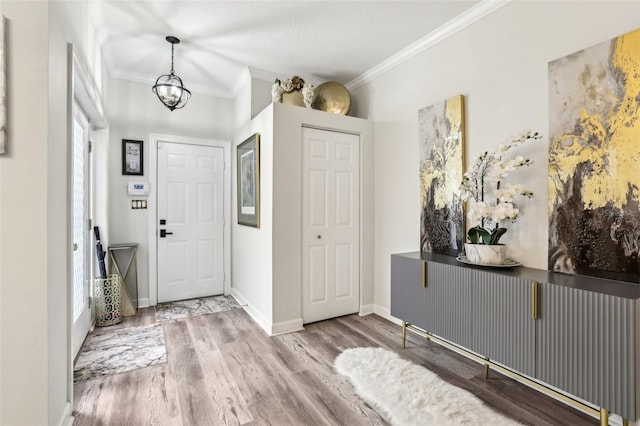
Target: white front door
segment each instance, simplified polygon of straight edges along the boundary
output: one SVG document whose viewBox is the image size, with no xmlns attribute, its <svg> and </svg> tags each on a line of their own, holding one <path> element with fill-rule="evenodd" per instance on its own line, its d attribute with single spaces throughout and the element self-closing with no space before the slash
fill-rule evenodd
<svg viewBox="0 0 640 426">
<path fill-rule="evenodd" d="M 304 323 L 312 322 L 358 312 L 360 284 L 359 273 L 359 136 L 355 135 L 303 127 L 303 169 L 302 246 L 303 252 L 302 277 L 302 314 Z"/>
<path fill-rule="evenodd" d="M 224 292 L 224 261 L 223 238 L 224 222 L 223 207 L 223 194 L 224 148 L 177 143 L 158 142 L 158 178 L 157 199 L 158 205 L 157 250 L 158 302 L 174 301 L 221 294 Z"/>
<path fill-rule="evenodd" d="M 89 201 L 90 197 L 89 164 L 89 126 L 88 121 L 78 106 L 74 104 L 73 115 L 73 134 L 71 167 L 72 173 L 72 267 L 73 301 L 72 350 L 74 359 L 80 349 L 89 331 L 92 319 L 88 301 L 90 296 L 89 283 L 91 277 L 89 260 L 93 249 L 90 244 L 89 221 Z"/>
</svg>

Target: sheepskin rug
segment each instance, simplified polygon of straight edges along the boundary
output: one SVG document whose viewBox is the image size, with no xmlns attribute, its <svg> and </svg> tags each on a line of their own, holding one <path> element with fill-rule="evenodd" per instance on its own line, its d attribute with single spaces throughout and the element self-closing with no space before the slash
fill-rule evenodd
<svg viewBox="0 0 640 426">
<path fill-rule="evenodd" d="M 409 425 L 487 425 L 498 426 L 517 425 L 520 424 L 492 410 L 470 392 L 452 385 L 441 379 L 434 373 L 420 366 L 403 359 L 393 352 L 380 348 L 357 348 L 345 350 L 336 358 L 334 364 L 337 372 L 349 378 L 357 394 L 391 423 L 398 426 Z"/>
</svg>

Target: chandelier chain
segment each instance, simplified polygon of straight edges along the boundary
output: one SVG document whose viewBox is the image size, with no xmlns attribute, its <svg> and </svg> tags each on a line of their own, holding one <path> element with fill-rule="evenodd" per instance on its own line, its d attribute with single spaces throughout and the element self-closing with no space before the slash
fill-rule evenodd
<svg viewBox="0 0 640 426">
<path fill-rule="evenodd" d="M 171 47 L 172 51 L 171 56 L 171 74 L 174 74 L 174 46 L 175 46 L 172 42 Z"/>
</svg>

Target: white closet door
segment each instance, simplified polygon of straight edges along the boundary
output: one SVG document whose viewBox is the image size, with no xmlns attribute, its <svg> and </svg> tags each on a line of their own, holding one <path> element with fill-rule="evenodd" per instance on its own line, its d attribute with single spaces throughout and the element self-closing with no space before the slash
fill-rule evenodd
<svg viewBox="0 0 640 426">
<path fill-rule="evenodd" d="M 358 312 L 360 287 L 359 208 L 359 135 L 308 128 L 303 128 L 303 168 L 302 247 L 303 251 L 302 306 L 303 323 L 307 323 Z"/>
</svg>

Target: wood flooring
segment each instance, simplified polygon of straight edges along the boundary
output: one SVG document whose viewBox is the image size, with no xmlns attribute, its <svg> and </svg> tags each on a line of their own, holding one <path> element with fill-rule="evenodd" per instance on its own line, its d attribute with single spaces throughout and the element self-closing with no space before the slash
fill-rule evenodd
<svg viewBox="0 0 640 426">
<path fill-rule="evenodd" d="M 90 381 L 74 384 L 74 425 L 369 425 L 386 425 L 386 421 L 356 395 L 347 379 L 333 371 L 333 359 L 346 348 L 379 346 L 396 352 L 406 359 L 430 369 L 449 382 L 474 393 L 488 405 L 526 425 L 598 425 L 599 421 L 492 371 L 488 380 L 484 379 L 482 366 L 432 342 L 427 343 L 418 336 L 408 332 L 407 349 L 401 347 L 401 327 L 376 315 L 362 316 L 352 315 L 307 325 L 304 331 L 270 337 L 241 309 L 164 322 L 168 363 Z M 144 325 L 155 321 L 153 308 L 144 308 L 134 317 L 127 317 L 119 327 Z"/>
</svg>

